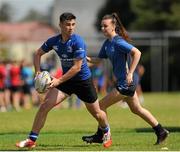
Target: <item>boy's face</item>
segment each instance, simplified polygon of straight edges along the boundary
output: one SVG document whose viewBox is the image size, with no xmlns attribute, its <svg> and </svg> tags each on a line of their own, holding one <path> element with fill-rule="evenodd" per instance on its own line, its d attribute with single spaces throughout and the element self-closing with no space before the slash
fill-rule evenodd
<svg viewBox="0 0 180 152">
<path fill-rule="evenodd" d="M 75 19 L 71 19 L 73 20 L 65 20 L 64 22 L 60 22 L 59 26 L 60 26 L 62 34 L 71 35 L 74 33 L 76 24 Z"/>
</svg>

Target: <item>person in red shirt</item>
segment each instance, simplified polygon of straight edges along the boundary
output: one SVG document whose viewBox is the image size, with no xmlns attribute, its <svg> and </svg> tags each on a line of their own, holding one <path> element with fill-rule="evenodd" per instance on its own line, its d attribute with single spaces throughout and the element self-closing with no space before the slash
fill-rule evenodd
<svg viewBox="0 0 180 152">
<path fill-rule="evenodd" d="M 59 78 L 63 75 L 63 72 L 61 68 L 58 68 L 55 72 L 53 76 L 58 79 Z"/>
<path fill-rule="evenodd" d="M 4 95 L 5 85 L 6 69 L 4 64 L 1 60 L 0 62 L 0 111 L 2 112 L 6 112 L 7 111 L 6 108 L 5 99 Z"/>
<path fill-rule="evenodd" d="M 19 111 L 20 109 L 20 99 L 22 86 L 21 73 L 20 65 L 18 65 L 18 64 L 15 60 L 14 62 L 13 60 L 12 65 L 9 72 L 10 72 L 10 80 L 11 86 L 12 100 L 13 102 L 12 103 L 16 111 Z"/>
</svg>

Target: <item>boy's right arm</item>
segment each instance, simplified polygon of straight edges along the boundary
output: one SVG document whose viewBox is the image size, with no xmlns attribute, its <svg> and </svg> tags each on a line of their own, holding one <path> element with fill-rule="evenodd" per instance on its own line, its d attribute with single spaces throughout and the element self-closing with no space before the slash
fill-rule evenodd
<svg viewBox="0 0 180 152">
<path fill-rule="evenodd" d="M 36 75 L 41 72 L 40 68 L 41 56 L 46 53 L 40 48 L 35 52 L 34 61 L 35 75 Z"/>
</svg>

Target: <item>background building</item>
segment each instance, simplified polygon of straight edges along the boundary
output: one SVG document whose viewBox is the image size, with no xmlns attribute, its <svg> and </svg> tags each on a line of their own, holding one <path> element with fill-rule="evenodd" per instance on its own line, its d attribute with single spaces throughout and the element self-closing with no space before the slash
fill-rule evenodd
<svg viewBox="0 0 180 152">
<path fill-rule="evenodd" d="M 33 54 L 34 52 L 46 39 L 54 34 L 55 34 L 55 30 L 51 27 L 45 24 L 44 24 L 37 22 L 14 23 L 7 23 L 3 22 L 5 23 L 0 23 L 0 30 L 1 28 L 0 34 L 0 38 L 1 46 L 0 44 L 1 52 L 0 50 L 1 57 L 4 57 L 13 60 L 21 60 L 24 58 L 29 61 L 32 61 Z"/>
</svg>

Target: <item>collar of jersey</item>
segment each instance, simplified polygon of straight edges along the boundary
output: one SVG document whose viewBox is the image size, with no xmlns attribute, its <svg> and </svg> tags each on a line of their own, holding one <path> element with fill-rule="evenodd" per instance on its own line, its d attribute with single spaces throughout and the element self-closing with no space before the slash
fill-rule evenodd
<svg viewBox="0 0 180 152">
<path fill-rule="evenodd" d="M 62 34 L 58 35 L 60 36 L 60 40 L 59 41 L 63 44 L 67 43 L 70 39 L 71 40 L 74 35 L 74 34 L 71 35 L 67 41 L 63 42 L 62 39 Z"/>
</svg>

